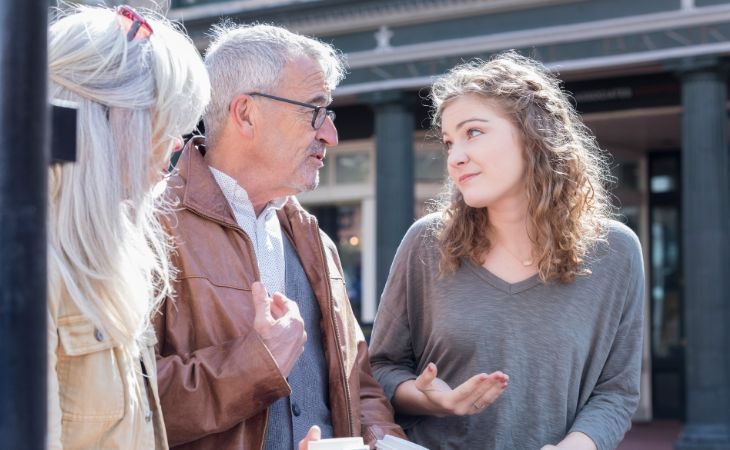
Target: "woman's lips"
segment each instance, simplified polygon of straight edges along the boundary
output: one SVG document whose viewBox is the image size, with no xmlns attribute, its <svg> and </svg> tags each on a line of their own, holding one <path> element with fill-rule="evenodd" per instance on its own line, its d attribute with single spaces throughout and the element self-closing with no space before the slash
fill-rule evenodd
<svg viewBox="0 0 730 450">
<path fill-rule="evenodd" d="M 458 178 L 458 182 L 461 183 L 463 183 L 469 180 L 478 175 L 480 175 L 477 173 L 472 173 L 468 174 L 465 174 Z"/>
</svg>

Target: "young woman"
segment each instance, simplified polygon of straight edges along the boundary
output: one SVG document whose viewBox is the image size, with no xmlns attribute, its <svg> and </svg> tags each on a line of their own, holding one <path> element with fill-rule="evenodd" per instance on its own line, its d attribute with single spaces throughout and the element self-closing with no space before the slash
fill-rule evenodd
<svg viewBox="0 0 730 450">
<path fill-rule="evenodd" d="M 165 19 L 146 13 L 144 18 L 127 6 L 114 9 L 81 7 L 61 15 L 49 28 L 49 60 L 50 98 L 74 102 L 78 105 L 77 161 L 51 167 L 49 174 L 49 287 L 48 310 L 49 396 L 48 448 L 78 449 L 163 449 L 168 447 L 158 401 L 150 314 L 169 291 L 168 241 L 155 216 L 165 209 L 152 190 L 167 166 L 173 148 L 180 145 L 180 136 L 194 128 L 210 96 L 209 82 L 202 61 L 190 39 Z"/>
<path fill-rule="evenodd" d="M 392 400 L 400 421 L 413 441 L 432 449 L 613 449 L 620 443 L 638 403 L 642 340 L 643 264 L 638 239 L 627 227 L 610 219 L 611 209 L 604 185 L 609 175 L 604 157 L 559 86 L 559 81 L 538 63 L 509 51 L 486 62 L 477 61 L 458 66 L 436 81 L 432 90 L 434 122 L 447 153 L 450 193 L 437 212 L 417 221 L 405 236 L 398 251 L 376 316 L 371 343 L 371 361 L 374 373 Z"/>
</svg>

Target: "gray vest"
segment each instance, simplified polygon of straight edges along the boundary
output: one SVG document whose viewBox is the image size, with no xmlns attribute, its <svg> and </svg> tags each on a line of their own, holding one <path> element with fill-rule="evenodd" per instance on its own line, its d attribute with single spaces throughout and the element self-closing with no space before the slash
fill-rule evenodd
<svg viewBox="0 0 730 450">
<path fill-rule="evenodd" d="M 299 259 L 290 241 L 284 234 L 286 296 L 298 304 L 304 323 L 308 338 L 303 352 L 288 377 L 292 392 L 289 397 L 280 398 L 269 407 L 269 415 L 264 450 L 293 450 L 312 425 L 318 425 L 322 431 L 322 438 L 329 438 L 333 435 L 329 405 L 327 367 L 323 349 L 320 325 L 321 311 Z"/>
</svg>

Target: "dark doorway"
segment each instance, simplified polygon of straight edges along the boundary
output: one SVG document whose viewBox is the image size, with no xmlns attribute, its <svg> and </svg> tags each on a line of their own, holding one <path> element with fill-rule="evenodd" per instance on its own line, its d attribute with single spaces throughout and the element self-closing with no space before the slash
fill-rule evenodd
<svg viewBox="0 0 730 450">
<path fill-rule="evenodd" d="M 648 278 L 650 290 L 651 308 L 650 326 L 651 340 L 653 417 L 660 419 L 684 419 L 685 403 L 685 380 L 684 357 L 685 347 L 683 323 L 682 274 L 681 194 L 680 153 L 676 151 L 649 152 L 649 215 L 650 227 L 649 264 L 650 270 Z"/>
</svg>

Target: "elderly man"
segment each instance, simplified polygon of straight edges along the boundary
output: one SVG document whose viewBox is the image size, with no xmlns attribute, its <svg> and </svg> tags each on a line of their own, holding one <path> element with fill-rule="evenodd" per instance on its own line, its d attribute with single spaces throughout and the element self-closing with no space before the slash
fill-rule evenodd
<svg viewBox="0 0 730 450">
<path fill-rule="evenodd" d="M 168 300 L 154 320 L 157 335 L 159 392 L 170 444 L 179 449 L 292 449 L 314 424 L 320 426 L 322 438 L 361 435 L 370 444 L 385 434 L 403 435 L 382 390 L 370 373 L 367 347 L 348 301 L 338 254 L 332 241 L 319 229 L 315 218 L 302 209 L 293 195 L 316 188 L 327 147 L 338 144 L 333 112 L 328 109 L 332 91 L 345 74 L 338 53 L 326 44 L 270 25 L 219 27 L 205 59 L 212 83 L 212 100 L 205 117 L 206 139 L 196 138 L 187 143 L 168 184 L 168 198 L 177 204 L 176 214 L 164 220 L 177 246 L 175 265 L 179 269 L 174 298 Z"/>
</svg>

